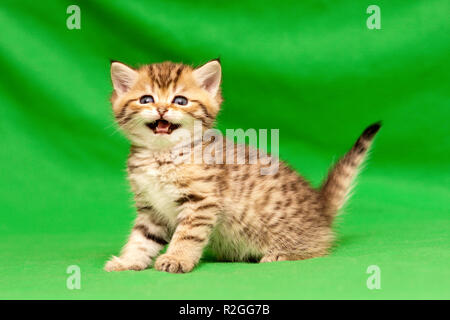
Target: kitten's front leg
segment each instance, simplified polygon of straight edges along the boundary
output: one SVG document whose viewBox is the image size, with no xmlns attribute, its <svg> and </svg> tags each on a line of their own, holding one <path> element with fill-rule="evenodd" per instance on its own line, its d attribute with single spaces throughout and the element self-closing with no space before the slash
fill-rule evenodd
<svg viewBox="0 0 450 320">
<path fill-rule="evenodd" d="M 180 222 L 175 231 L 166 253 L 157 258 L 154 267 L 158 270 L 173 273 L 183 273 L 191 271 L 200 259 L 204 248 L 209 241 L 209 237 L 216 223 L 218 208 L 217 202 L 206 201 L 202 201 L 197 203 L 189 203 L 185 204 L 185 208 L 180 214 Z"/>
<path fill-rule="evenodd" d="M 160 224 L 151 214 L 151 208 L 148 207 L 137 210 L 139 212 L 127 243 L 121 251 L 120 257 L 113 256 L 106 264 L 104 269 L 107 271 L 142 270 L 146 269 L 151 263 L 153 258 L 156 257 L 167 242 L 167 228 L 164 224 Z"/>
</svg>

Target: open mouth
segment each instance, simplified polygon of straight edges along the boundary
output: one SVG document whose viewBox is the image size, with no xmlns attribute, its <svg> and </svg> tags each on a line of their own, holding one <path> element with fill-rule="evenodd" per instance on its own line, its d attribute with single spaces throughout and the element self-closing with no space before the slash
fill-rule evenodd
<svg viewBox="0 0 450 320">
<path fill-rule="evenodd" d="M 170 134 L 175 130 L 181 126 L 178 124 L 174 124 L 168 121 L 160 119 L 150 123 L 146 123 L 146 126 L 152 130 L 155 134 Z"/>
</svg>

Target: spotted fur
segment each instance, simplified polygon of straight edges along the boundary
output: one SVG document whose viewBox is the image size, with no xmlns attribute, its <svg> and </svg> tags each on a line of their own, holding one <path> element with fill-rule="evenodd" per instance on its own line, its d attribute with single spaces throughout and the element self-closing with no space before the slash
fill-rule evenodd
<svg viewBox="0 0 450 320">
<path fill-rule="evenodd" d="M 155 258 L 154 269 L 175 273 L 191 271 L 198 262 L 205 247 L 209 246 L 219 260 L 234 261 L 255 261 L 265 262 L 306 259 L 326 255 L 333 239 L 332 226 L 333 218 L 344 203 L 352 182 L 373 138 L 380 127 L 378 123 L 365 130 L 353 147 L 332 169 L 322 187 L 315 189 L 295 171 L 280 161 L 278 172 L 272 175 L 261 175 L 259 170 L 268 164 L 258 161 L 252 164 L 247 156 L 244 164 L 178 163 L 173 159 L 173 149 L 183 141 L 184 135 L 193 133 L 193 120 L 200 120 L 204 130 L 212 127 L 222 102 L 220 87 L 221 69 L 219 61 L 214 60 L 198 68 L 168 62 L 144 66 L 136 70 L 116 62 L 111 65 L 114 90 L 111 100 L 116 121 L 131 141 L 131 149 L 128 161 L 128 178 L 135 197 L 137 217 L 128 242 L 119 257 L 113 257 L 105 266 L 106 271 L 141 270 L 150 266 Z M 154 134 L 144 123 L 162 117 L 180 126 L 169 135 Z M 210 142 L 208 146 L 220 143 L 223 149 L 219 156 L 225 160 L 228 151 L 225 138 L 221 137 Z M 171 101 L 176 94 L 188 97 L 189 105 L 177 106 Z M 150 93 L 156 101 L 148 105 L 140 105 L 139 98 Z M 192 143 L 193 150 L 206 147 L 206 142 Z M 157 256 L 166 243 L 170 243 L 166 253 Z M 253 148 L 245 147 L 246 155 L 250 154 Z"/>
</svg>

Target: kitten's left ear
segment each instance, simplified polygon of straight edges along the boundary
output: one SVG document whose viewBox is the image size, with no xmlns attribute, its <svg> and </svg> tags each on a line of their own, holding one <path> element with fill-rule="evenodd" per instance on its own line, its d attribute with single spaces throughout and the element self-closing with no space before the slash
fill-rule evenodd
<svg viewBox="0 0 450 320">
<path fill-rule="evenodd" d="M 112 61 L 111 64 L 111 77 L 113 85 L 115 91 L 120 95 L 128 91 L 138 78 L 138 72 L 134 69 L 120 62 Z"/>
<path fill-rule="evenodd" d="M 220 63 L 218 59 L 209 62 L 197 68 L 193 72 L 193 76 L 200 86 L 206 90 L 210 93 L 212 97 L 216 97 L 220 86 L 221 80 L 221 67 Z"/>
</svg>

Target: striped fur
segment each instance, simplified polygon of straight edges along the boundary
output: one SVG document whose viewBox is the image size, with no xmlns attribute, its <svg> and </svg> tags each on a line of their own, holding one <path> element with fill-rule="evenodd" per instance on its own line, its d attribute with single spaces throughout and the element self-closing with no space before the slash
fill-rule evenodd
<svg viewBox="0 0 450 320">
<path fill-rule="evenodd" d="M 325 255 L 333 240 L 331 227 L 334 216 L 344 202 L 352 181 L 376 132 L 381 127 L 377 123 L 367 128 L 350 151 L 332 169 L 322 187 L 316 190 L 302 177 L 282 162 L 277 173 L 273 175 L 260 175 L 261 169 L 267 166 L 267 162 L 251 162 L 247 156 L 243 164 L 177 163 L 171 155 L 174 148 L 183 138 L 183 134 L 192 133 L 192 124 L 195 119 L 202 121 L 203 129 L 212 128 L 222 100 L 220 89 L 220 66 L 216 60 L 198 68 L 172 63 L 154 64 L 135 69 L 117 63 L 112 66 L 113 85 L 115 89 L 111 99 L 116 120 L 131 142 L 131 149 L 128 161 L 128 177 L 135 199 L 138 214 L 129 238 L 119 257 L 113 257 L 105 266 L 106 271 L 142 270 L 153 264 L 157 270 L 175 273 L 190 272 L 198 262 L 205 247 L 209 246 L 219 260 L 236 261 L 257 261 L 264 262 L 305 259 Z M 180 126 L 169 135 L 154 134 L 144 123 L 161 118 L 161 114 Z M 223 158 L 224 163 L 229 149 L 225 149 L 229 142 L 223 136 L 207 144 Z M 178 94 L 188 98 L 190 104 L 183 106 L 174 105 L 172 98 Z M 140 96 L 151 94 L 155 99 L 154 103 L 143 105 L 139 103 Z M 195 150 L 207 147 L 205 141 L 191 143 Z M 169 245 L 165 254 L 158 255 L 167 241 Z M 244 147 L 246 155 L 256 151 L 250 147 Z M 237 151 L 237 146 L 231 143 L 232 149 Z"/>
<path fill-rule="evenodd" d="M 344 204 L 350 192 L 352 183 L 356 176 L 359 168 L 362 163 L 375 135 L 381 127 L 381 123 L 375 123 L 366 129 L 349 152 L 341 159 L 338 162 L 330 172 L 321 189 L 321 195 L 323 196 L 324 206 L 324 212 L 330 217 L 330 221 L 337 212 Z"/>
</svg>

